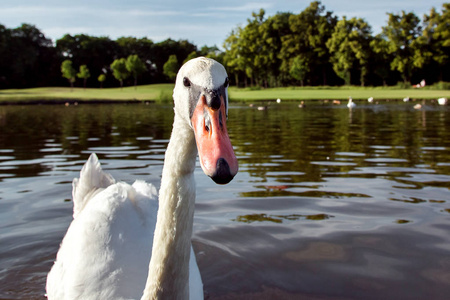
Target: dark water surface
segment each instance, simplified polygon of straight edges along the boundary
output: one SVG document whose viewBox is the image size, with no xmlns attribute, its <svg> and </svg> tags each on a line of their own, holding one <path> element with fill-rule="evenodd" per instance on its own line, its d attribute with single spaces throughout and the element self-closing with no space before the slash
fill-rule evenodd
<svg viewBox="0 0 450 300">
<path fill-rule="evenodd" d="M 345 106 L 309 104 L 301 109 L 294 104 L 271 104 L 266 111 L 235 105 L 230 108 L 228 125 L 231 139 L 240 163 L 240 172 L 228 186 L 217 186 L 197 168 L 197 198 L 193 242 L 207 299 L 450 299 L 450 108 L 427 105 L 421 110 L 414 110 L 411 104 L 360 105 L 351 111 Z M 0 106 L 0 299 L 44 299 L 46 275 L 52 265 L 60 242 L 72 218 L 71 183 L 92 151 L 97 153 L 105 169 L 117 179 L 131 183 L 136 179 L 145 179 L 158 187 L 166 145 L 170 136 L 173 113 L 169 105 L 130 105 L 28 106 Z"/>
</svg>

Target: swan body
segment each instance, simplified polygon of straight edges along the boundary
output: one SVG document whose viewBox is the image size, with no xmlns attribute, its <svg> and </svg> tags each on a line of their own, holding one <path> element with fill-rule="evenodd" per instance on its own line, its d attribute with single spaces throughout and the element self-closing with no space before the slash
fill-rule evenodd
<svg viewBox="0 0 450 300">
<path fill-rule="evenodd" d="M 438 100 L 438 104 L 441 105 L 446 105 L 448 101 L 448 99 L 443 97 L 441 98 L 436 99 Z"/>
<path fill-rule="evenodd" d="M 195 197 L 195 183 L 193 174 L 197 153 L 204 173 L 220 184 L 228 183 L 237 172 L 238 166 L 226 129 L 226 119 L 228 102 L 227 93 L 228 80 L 223 66 L 211 59 L 197 58 L 186 63 L 179 71 L 174 91 L 174 104 L 175 116 L 171 138 L 166 152 L 159 196 L 154 186 L 143 181 L 137 181 L 131 185 L 123 182 L 116 182 L 113 177 L 103 171 L 96 155 L 92 154 L 81 170 L 79 179 L 74 179 L 72 193 L 74 205 L 73 219 L 61 244 L 55 263 L 48 275 L 46 289 L 48 299 L 203 299 L 202 281 L 191 243 Z"/>
<path fill-rule="evenodd" d="M 139 299 L 142 295 L 147 276 L 153 242 L 152 238 L 156 223 L 156 213 L 158 209 L 158 200 L 156 187 L 143 181 L 137 181 L 131 185 L 123 182 L 117 182 L 108 174 L 103 171 L 96 155 L 92 154 L 80 173 L 80 179 L 75 179 L 73 185 L 74 202 L 75 206 L 74 213 L 75 217 L 68 230 L 58 253 L 56 262 L 48 276 L 47 291 L 49 299 Z M 190 266 L 190 291 L 191 299 L 203 299 L 203 294 L 201 276 L 192 250 L 191 249 Z"/>
<path fill-rule="evenodd" d="M 350 97 L 348 102 L 347 107 L 351 109 L 356 107 L 356 105 L 353 101 L 351 97 Z"/>
</svg>

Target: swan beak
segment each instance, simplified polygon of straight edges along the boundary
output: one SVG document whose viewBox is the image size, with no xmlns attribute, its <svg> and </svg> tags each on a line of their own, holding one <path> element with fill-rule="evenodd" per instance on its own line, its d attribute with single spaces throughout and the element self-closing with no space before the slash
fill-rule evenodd
<svg viewBox="0 0 450 300">
<path fill-rule="evenodd" d="M 220 105 L 216 102 L 212 105 L 208 105 L 206 97 L 202 95 L 198 102 L 191 119 L 198 150 L 200 163 L 204 173 L 210 177 L 218 184 L 226 184 L 230 182 L 238 172 L 238 163 L 228 135 L 226 124 L 226 107 L 224 99 L 222 95 L 218 96 L 220 101 Z"/>
</svg>

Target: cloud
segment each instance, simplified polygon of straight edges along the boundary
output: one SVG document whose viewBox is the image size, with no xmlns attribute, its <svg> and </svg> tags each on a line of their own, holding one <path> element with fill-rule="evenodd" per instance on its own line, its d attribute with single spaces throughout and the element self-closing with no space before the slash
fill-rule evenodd
<svg viewBox="0 0 450 300">
<path fill-rule="evenodd" d="M 215 7 L 211 8 L 212 10 L 221 11 L 225 11 L 244 12 L 248 12 L 257 11 L 262 8 L 264 9 L 268 9 L 272 7 L 274 5 L 270 3 L 253 2 L 249 2 L 251 3 L 244 3 L 243 5 L 237 6 L 227 6 Z"/>
</svg>

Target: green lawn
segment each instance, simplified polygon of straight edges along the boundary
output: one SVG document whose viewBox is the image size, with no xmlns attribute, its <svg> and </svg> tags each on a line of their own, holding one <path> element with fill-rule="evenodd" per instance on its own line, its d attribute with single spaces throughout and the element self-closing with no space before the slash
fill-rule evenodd
<svg viewBox="0 0 450 300">
<path fill-rule="evenodd" d="M 172 96 L 173 84 L 155 84 L 153 85 L 149 85 L 139 86 L 135 89 L 134 87 L 114 88 L 89 88 L 85 89 L 81 88 L 48 87 L 44 88 L 18 89 L 0 90 L 0 102 L 27 102 L 40 100 L 44 101 L 58 101 L 77 100 L 81 101 L 98 100 L 142 100 L 165 101 L 172 101 Z"/>
<path fill-rule="evenodd" d="M 402 99 L 407 96 L 413 99 L 436 99 L 440 97 L 445 97 L 450 98 L 450 90 L 414 89 L 400 89 L 392 87 L 385 88 L 381 87 L 371 88 L 373 87 L 346 87 L 295 87 L 260 89 L 238 89 L 232 86 L 229 90 L 229 93 L 231 101 L 243 101 L 274 100 L 279 98 L 283 100 L 344 100 L 350 97 L 356 100 L 360 99 L 364 100 L 370 97 L 381 100 L 386 99 Z M 38 101 L 42 102 L 49 101 L 63 101 L 118 100 L 144 100 L 172 102 L 172 94 L 173 84 L 155 84 L 139 86 L 135 89 L 134 87 L 114 88 L 87 88 L 89 89 L 77 88 L 72 89 L 61 87 L 35 88 L 29 89 L 18 89 L 0 90 L 0 102 L 29 102 Z"/>
<path fill-rule="evenodd" d="M 442 97 L 450 97 L 450 90 L 413 89 L 397 89 L 390 87 L 385 88 L 379 87 L 373 88 L 369 87 L 365 88 L 361 87 L 306 87 L 302 88 L 298 87 L 290 87 L 286 88 L 279 88 L 255 90 L 245 89 L 240 89 L 230 88 L 230 98 L 234 100 L 270 100 L 279 98 L 283 100 L 345 100 L 351 97 L 356 100 L 366 100 L 370 97 L 381 100 L 390 99 L 402 99 L 406 97 L 413 99 L 436 99 Z"/>
</svg>

